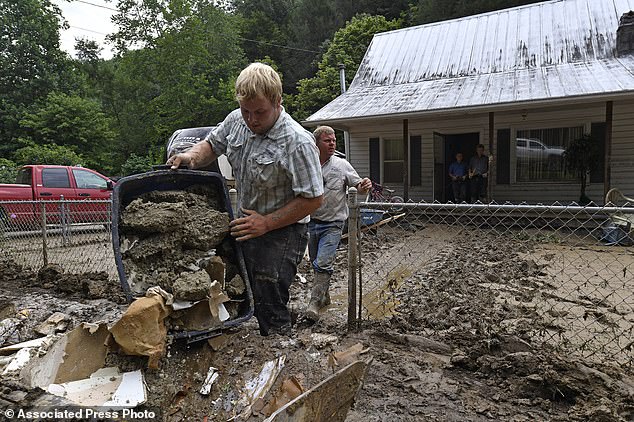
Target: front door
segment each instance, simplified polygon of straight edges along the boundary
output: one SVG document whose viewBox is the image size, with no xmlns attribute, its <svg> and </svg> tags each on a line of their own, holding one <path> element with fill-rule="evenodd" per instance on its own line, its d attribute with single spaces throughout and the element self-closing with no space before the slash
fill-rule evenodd
<svg viewBox="0 0 634 422">
<path fill-rule="evenodd" d="M 459 152 L 463 153 L 464 161 L 468 166 L 470 158 L 476 154 L 476 148 L 480 141 L 479 133 L 473 132 L 474 133 L 452 134 L 444 134 L 434 133 L 434 199 L 441 202 L 454 201 L 453 192 L 449 175 L 449 167 L 451 163 L 455 161 L 456 154 Z"/>
</svg>

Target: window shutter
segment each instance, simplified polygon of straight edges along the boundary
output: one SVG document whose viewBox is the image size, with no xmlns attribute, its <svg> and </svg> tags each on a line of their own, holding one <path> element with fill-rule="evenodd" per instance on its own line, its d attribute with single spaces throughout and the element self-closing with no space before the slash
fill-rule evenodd
<svg viewBox="0 0 634 422">
<path fill-rule="evenodd" d="M 496 170 L 497 176 L 496 180 L 498 185 L 510 184 L 510 163 L 511 133 L 511 129 L 497 129 L 497 151 Z"/>
<path fill-rule="evenodd" d="M 422 186 L 422 165 L 421 160 L 422 144 L 422 140 L 421 136 L 410 136 L 410 161 L 409 165 L 410 177 L 410 186 Z"/>
<path fill-rule="evenodd" d="M 369 138 L 369 159 L 370 175 L 370 179 L 380 184 L 380 170 L 381 166 L 380 159 L 380 138 Z"/>
<path fill-rule="evenodd" d="M 591 136 L 598 141 L 600 147 L 601 155 L 601 159 L 596 169 L 590 172 L 590 183 L 600 183 L 604 182 L 605 156 L 605 137 L 606 125 L 603 121 L 598 123 L 591 123 Z"/>
</svg>

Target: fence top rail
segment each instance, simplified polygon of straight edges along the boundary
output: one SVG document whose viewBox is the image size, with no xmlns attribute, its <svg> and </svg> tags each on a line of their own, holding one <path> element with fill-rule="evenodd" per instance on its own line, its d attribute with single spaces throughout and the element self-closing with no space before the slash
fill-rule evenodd
<svg viewBox="0 0 634 422">
<path fill-rule="evenodd" d="M 107 204 L 112 203 L 112 199 L 86 199 L 76 200 L 60 199 L 58 200 L 0 200 L 0 205 L 17 204 L 57 204 L 61 203 L 70 204 L 74 203 L 81 204 L 92 203 L 90 204 L 100 203 Z"/>
<path fill-rule="evenodd" d="M 470 204 L 462 203 L 458 204 L 450 203 L 438 203 L 416 202 L 402 203 L 380 202 L 359 202 L 359 208 L 367 208 L 385 210 L 398 208 L 412 210 L 423 210 L 427 209 L 431 210 L 482 211 L 494 212 L 499 211 L 509 212 L 513 211 L 526 212 L 551 212 L 564 213 L 609 214 L 613 213 L 630 214 L 634 214 L 634 207 L 630 206 L 625 207 L 609 206 L 588 206 L 555 204 L 551 205 L 537 204 L 503 204 L 489 203 L 491 204 L 479 203 Z"/>
</svg>

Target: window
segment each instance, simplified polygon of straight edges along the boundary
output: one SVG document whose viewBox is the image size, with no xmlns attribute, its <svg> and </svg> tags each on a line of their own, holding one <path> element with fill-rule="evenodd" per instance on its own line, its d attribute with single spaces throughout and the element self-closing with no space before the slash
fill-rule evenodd
<svg viewBox="0 0 634 422">
<path fill-rule="evenodd" d="M 103 178 L 97 175 L 85 170 L 73 169 L 72 171 L 76 181 L 77 188 L 84 189 L 107 189 L 107 181 Z"/>
<path fill-rule="evenodd" d="M 28 167 L 20 170 L 17 175 L 16 179 L 16 183 L 19 184 L 31 185 L 32 183 L 32 168 Z"/>
<path fill-rule="evenodd" d="M 383 144 L 384 159 L 383 164 L 383 183 L 403 183 L 404 152 L 403 147 L 403 139 L 384 139 Z"/>
<path fill-rule="evenodd" d="M 584 134 L 584 126 L 569 127 L 542 129 L 518 130 L 516 134 L 516 181 L 520 182 L 543 181 L 570 181 L 575 180 L 575 175 L 565 171 L 564 152 L 572 140 L 579 138 Z"/>
<path fill-rule="evenodd" d="M 52 188 L 70 188 L 70 182 L 67 170 L 64 168 L 46 168 L 42 170 L 43 187 Z"/>
</svg>

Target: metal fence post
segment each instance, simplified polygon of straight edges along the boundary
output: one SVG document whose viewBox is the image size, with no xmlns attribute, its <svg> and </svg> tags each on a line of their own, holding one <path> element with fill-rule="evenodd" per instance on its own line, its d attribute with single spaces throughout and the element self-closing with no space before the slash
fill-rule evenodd
<svg viewBox="0 0 634 422">
<path fill-rule="evenodd" d="M 46 207 L 46 203 L 41 201 L 41 218 L 42 240 L 43 266 L 48 266 L 47 242 L 47 226 Z"/>
<path fill-rule="evenodd" d="M 357 188 L 351 187 L 348 191 L 348 206 L 349 210 L 348 229 L 348 317 L 348 330 L 354 330 L 357 328 L 356 309 L 357 296 L 356 287 L 357 280 L 358 256 L 357 245 L 358 247 L 358 224 L 359 210 Z"/>
<path fill-rule="evenodd" d="M 68 231 L 67 223 L 67 219 L 65 206 L 64 197 L 63 195 L 60 195 L 60 203 L 59 207 L 60 211 L 60 218 L 62 237 L 62 244 L 63 246 L 67 246 L 68 242 L 68 236 L 67 229 Z"/>
</svg>

